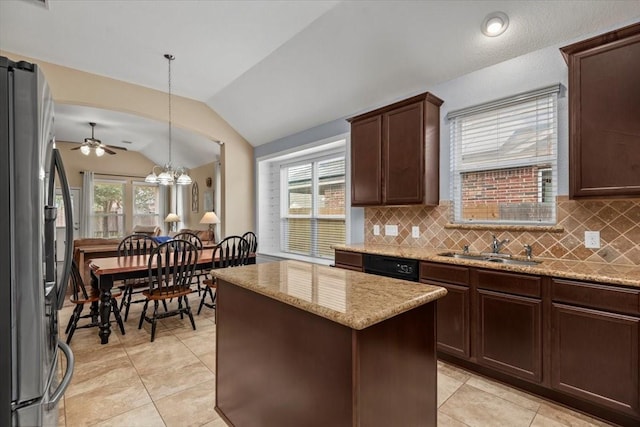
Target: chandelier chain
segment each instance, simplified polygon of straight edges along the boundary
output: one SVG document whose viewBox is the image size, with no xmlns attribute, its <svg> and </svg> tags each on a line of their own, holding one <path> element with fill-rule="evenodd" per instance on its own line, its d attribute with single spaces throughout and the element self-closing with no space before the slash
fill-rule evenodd
<svg viewBox="0 0 640 427">
<path fill-rule="evenodd" d="M 172 102 L 171 69 L 171 62 L 174 58 L 174 56 L 170 54 L 164 55 L 168 60 L 168 92 L 169 100 L 168 104 L 169 110 L 168 109 L 169 115 L 169 165 L 171 165 L 172 147 Z"/>
</svg>

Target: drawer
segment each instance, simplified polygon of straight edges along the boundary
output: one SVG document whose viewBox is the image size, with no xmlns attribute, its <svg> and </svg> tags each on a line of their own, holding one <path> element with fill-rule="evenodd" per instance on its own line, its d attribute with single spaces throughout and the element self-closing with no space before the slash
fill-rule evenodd
<svg viewBox="0 0 640 427">
<path fill-rule="evenodd" d="M 477 270 L 477 287 L 484 289 L 498 291 L 517 295 L 541 298 L 541 283 L 542 279 L 540 277 L 511 273 L 488 270 Z"/>
<path fill-rule="evenodd" d="M 561 279 L 553 279 L 552 292 L 552 297 L 553 301 L 561 302 L 622 313 L 640 315 L 640 290 L 627 288 L 617 287 L 613 285 L 594 284 Z"/>
<path fill-rule="evenodd" d="M 363 257 L 361 253 L 343 251 L 335 250 L 335 261 L 336 265 L 341 264 L 348 266 L 357 267 L 361 272 L 363 264 Z"/>
<path fill-rule="evenodd" d="M 431 280 L 454 284 L 469 285 L 469 268 L 460 266 L 428 262 L 421 262 L 420 267 L 420 280 Z"/>
<path fill-rule="evenodd" d="M 363 271 L 362 267 L 357 267 L 349 265 L 337 263 L 335 263 L 335 267 L 338 268 L 354 271 L 361 272 Z"/>
</svg>

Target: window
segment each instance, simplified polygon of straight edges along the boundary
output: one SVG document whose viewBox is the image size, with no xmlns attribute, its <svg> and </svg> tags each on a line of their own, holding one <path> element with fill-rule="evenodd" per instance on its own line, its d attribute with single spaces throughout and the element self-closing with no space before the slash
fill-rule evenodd
<svg viewBox="0 0 640 427">
<path fill-rule="evenodd" d="M 461 223 L 524 224 L 554 224 L 556 219 L 557 173 L 557 96 L 559 85 L 550 87 L 494 102 L 449 113 L 451 146 L 452 195 L 454 222 Z"/>
<path fill-rule="evenodd" d="M 161 226 L 160 213 L 160 208 L 161 204 L 160 199 L 160 192 L 158 184 L 137 183 L 133 182 L 133 226 L 139 225 L 150 226 Z"/>
<path fill-rule="evenodd" d="M 282 186 L 283 192 L 281 199 L 284 205 L 281 211 L 281 252 L 331 259 L 333 255 L 332 244 L 345 244 L 345 158 L 343 154 L 338 157 L 316 159 L 299 164 L 281 165 Z"/>
<path fill-rule="evenodd" d="M 104 238 L 111 238 L 122 237 L 125 235 L 124 228 L 125 219 L 124 210 L 124 205 L 125 183 L 120 181 L 100 180 L 94 180 L 93 195 L 93 206 L 91 218 L 91 228 L 93 237 Z"/>
</svg>

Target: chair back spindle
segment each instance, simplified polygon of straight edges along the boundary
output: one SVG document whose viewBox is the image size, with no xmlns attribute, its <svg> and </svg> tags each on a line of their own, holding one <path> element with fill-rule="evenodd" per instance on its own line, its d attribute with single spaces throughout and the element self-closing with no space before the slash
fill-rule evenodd
<svg viewBox="0 0 640 427">
<path fill-rule="evenodd" d="M 177 240 L 173 239 L 158 246 L 152 253 L 149 259 L 148 267 L 149 271 L 149 293 L 152 295 L 159 294 L 168 295 L 180 293 L 189 288 L 194 274 L 199 251 L 194 244 L 186 240 Z"/>
<path fill-rule="evenodd" d="M 248 264 L 249 259 L 250 247 L 249 243 L 245 239 L 240 236 L 229 236 L 219 243 L 214 250 L 213 257 L 213 269 L 231 267 Z"/>
</svg>

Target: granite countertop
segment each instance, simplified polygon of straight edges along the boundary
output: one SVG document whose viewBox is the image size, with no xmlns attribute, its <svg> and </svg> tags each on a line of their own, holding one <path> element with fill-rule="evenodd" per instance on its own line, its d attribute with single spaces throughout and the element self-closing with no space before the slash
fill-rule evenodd
<svg viewBox="0 0 640 427">
<path fill-rule="evenodd" d="M 213 276 L 231 283 L 354 329 L 360 330 L 445 296 L 447 292 L 444 288 L 335 268 L 298 261 L 281 261 L 222 269 L 211 270 Z"/>
<path fill-rule="evenodd" d="M 441 253 L 450 252 L 462 253 L 462 251 L 453 251 L 431 248 L 417 248 L 388 245 L 354 244 L 352 245 L 335 245 L 334 249 L 354 252 L 376 254 L 443 263 L 479 267 L 555 277 L 622 285 L 640 287 L 640 266 L 632 265 L 624 265 L 542 258 L 534 258 L 541 263 L 533 266 L 497 264 L 480 260 L 469 260 L 440 256 Z M 523 259 L 518 256 L 513 259 Z"/>
</svg>

